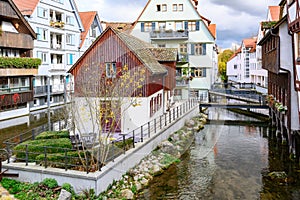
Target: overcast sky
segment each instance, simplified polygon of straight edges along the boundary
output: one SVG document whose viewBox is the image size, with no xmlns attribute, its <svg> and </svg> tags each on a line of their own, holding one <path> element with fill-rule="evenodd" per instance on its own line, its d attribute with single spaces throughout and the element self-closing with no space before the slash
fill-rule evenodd
<svg viewBox="0 0 300 200">
<path fill-rule="evenodd" d="M 217 45 L 223 48 L 230 48 L 233 43 L 239 44 L 240 45 L 243 38 L 248 38 L 254 36 L 258 33 L 259 26 L 259 22 L 265 20 L 267 16 L 268 5 L 278 5 L 281 0 L 199 0 L 198 9 L 201 15 L 211 20 L 213 24 L 217 24 Z M 146 0 L 131 0 L 127 1 L 123 0 L 76 0 L 79 11 L 98 11 L 101 20 L 107 21 L 130 22 L 135 21 L 148 1 Z"/>
</svg>

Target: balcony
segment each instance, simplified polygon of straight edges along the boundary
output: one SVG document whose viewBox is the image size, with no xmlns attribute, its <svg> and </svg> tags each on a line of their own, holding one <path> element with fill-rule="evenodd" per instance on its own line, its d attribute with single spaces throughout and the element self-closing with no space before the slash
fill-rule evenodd
<svg viewBox="0 0 300 200">
<path fill-rule="evenodd" d="M 58 43 L 53 43 L 55 44 L 51 43 L 51 49 L 60 50 L 62 50 L 62 45 Z"/>
<path fill-rule="evenodd" d="M 15 48 L 22 49 L 33 49 L 34 40 L 33 40 L 32 36 L 31 36 L 27 34 L 18 33 L 6 32 L 2 32 L 0 43 L 0 46 L 3 47 Z"/>
<path fill-rule="evenodd" d="M 64 64 L 51 64 L 50 67 L 50 71 L 66 71 Z"/>
<path fill-rule="evenodd" d="M 25 91 L 19 90 L 19 93 L 13 92 L 15 93 L 9 93 L 1 94 L 0 92 L 0 109 L 2 109 L 8 107 L 15 106 L 19 104 L 27 103 L 28 102 L 33 101 L 33 92 L 30 90 Z M 10 91 L 11 92 L 12 92 L 11 88 Z M 7 90 L 6 92 L 8 92 Z"/>
<path fill-rule="evenodd" d="M 50 26 L 53 27 L 63 29 L 65 24 L 64 22 L 60 21 L 52 21 L 51 19 L 50 24 Z"/>
<path fill-rule="evenodd" d="M 178 31 L 170 30 L 155 30 L 150 32 L 150 38 L 153 40 L 167 40 L 165 39 L 174 40 L 187 40 L 189 38 L 189 34 L 188 30 L 176 30 Z"/>
</svg>

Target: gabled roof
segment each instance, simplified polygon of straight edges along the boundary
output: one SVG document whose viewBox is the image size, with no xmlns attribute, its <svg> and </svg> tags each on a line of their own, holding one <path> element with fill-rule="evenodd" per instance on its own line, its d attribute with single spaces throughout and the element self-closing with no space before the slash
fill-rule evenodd
<svg viewBox="0 0 300 200">
<path fill-rule="evenodd" d="M 165 74 L 167 73 L 167 69 L 159 63 L 155 57 L 153 55 L 150 50 L 154 46 L 126 33 L 119 31 L 110 27 L 107 27 L 103 32 L 97 39 L 85 52 L 70 69 L 69 72 L 74 69 L 77 64 L 86 56 L 101 39 L 110 29 L 127 47 L 144 65 L 151 73 L 153 75 L 161 74 Z"/>
<path fill-rule="evenodd" d="M 29 15 L 29 16 L 32 15 L 32 14 L 36 7 L 39 2 L 39 0 L 13 0 L 17 7 L 18 7 L 22 14 L 26 16 Z"/>
<path fill-rule="evenodd" d="M 280 6 L 269 6 L 269 11 L 271 19 L 271 21 L 279 21 L 280 17 Z"/>
<path fill-rule="evenodd" d="M 36 39 L 36 37 L 37 37 L 35 32 L 27 21 L 22 14 L 15 3 L 14 2 L 13 0 L 7 0 L 8 2 L 14 10 L 19 18 L 18 22 L 22 21 L 21 22 L 25 25 L 24 26 L 27 28 L 25 29 L 27 33 L 27 30 L 29 34 L 30 33 L 32 37 L 32 38 Z"/>
<path fill-rule="evenodd" d="M 243 41 L 242 41 L 245 47 L 248 48 L 252 48 L 256 46 L 257 38 L 255 37 L 256 38 L 251 38 L 243 39 Z"/>
<path fill-rule="evenodd" d="M 79 12 L 79 15 L 83 25 L 84 31 L 81 32 L 81 40 L 80 49 L 83 45 L 85 40 L 88 33 L 93 22 L 97 15 L 97 12 L 95 11 L 88 11 L 86 12 Z"/>
</svg>

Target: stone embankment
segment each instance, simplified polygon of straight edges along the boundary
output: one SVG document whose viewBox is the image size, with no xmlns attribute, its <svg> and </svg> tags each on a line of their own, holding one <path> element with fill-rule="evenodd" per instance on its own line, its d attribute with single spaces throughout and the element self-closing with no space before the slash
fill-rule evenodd
<svg viewBox="0 0 300 200">
<path fill-rule="evenodd" d="M 199 131 L 204 128 L 204 124 L 206 123 L 207 117 L 205 114 L 200 113 L 199 116 L 185 122 L 185 126 L 171 135 L 168 139 L 160 143 L 156 149 L 143 159 L 142 159 L 140 163 L 131 169 L 125 174 L 122 177 L 119 181 L 115 181 L 112 185 L 108 187 L 107 191 L 101 194 L 104 199 L 134 199 L 136 194 L 137 194 L 147 187 L 150 181 L 156 176 L 161 174 L 165 170 L 173 163 L 180 162 L 179 158 L 183 155 L 190 146 L 194 140 L 194 133 Z"/>
</svg>

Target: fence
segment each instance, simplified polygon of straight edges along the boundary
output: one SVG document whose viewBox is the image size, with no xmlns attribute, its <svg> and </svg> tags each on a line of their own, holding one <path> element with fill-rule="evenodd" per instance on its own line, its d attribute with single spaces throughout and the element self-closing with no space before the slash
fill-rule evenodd
<svg viewBox="0 0 300 200">
<path fill-rule="evenodd" d="M 35 162 L 45 167 L 52 166 L 67 169 L 80 169 L 85 171 L 88 173 L 93 171 L 93 167 L 90 163 L 91 156 L 83 156 L 85 159 L 79 159 L 77 154 L 86 153 L 85 155 L 91 155 L 96 150 L 100 149 L 99 145 L 93 148 L 81 151 L 77 151 L 77 148 L 61 148 L 46 146 L 39 146 L 39 147 L 32 145 L 24 144 L 22 149 L 17 151 L 14 147 L 24 141 L 29 140 L 34 140 L 38 132 L 38 131 L 30 133 L 25 133 L 10 139 L 6 141 L 7 162 L 11 163 L 11 155 L 18 155 L 15 161 L 24 162 L 27 167 L 29 162 Z M 181 103 L 177 107 L 172 108 L 162 115 L 154 119 L 127 133 L 120 134 L 120 136 L 107 145 L 110 145 L 108 155 L 104 163 L 113 162 L 115 158 L 122 154 L 125 154 L 127 150 L 134 148 L 138 143 L 142 143 L 164 130 L 174 123 L 191 110 L 197 108 L 198 102 L 196 99 L 191 99 Z M 32 147 L 40 150 L 38 151 L 31 151 Z M 85 138 L 81 138 L 79 142 L 85 142 Z M 100 171 L 103 163 L 98 163 Z M 100 155 L 100 151 L 96 155 Z M 102 158 L 96 157 L 100 160 Z M 55 156 L 52 155 L 56 152 Z M 53 159 L 54 156 L 57 159 Z"/>
</svg>

